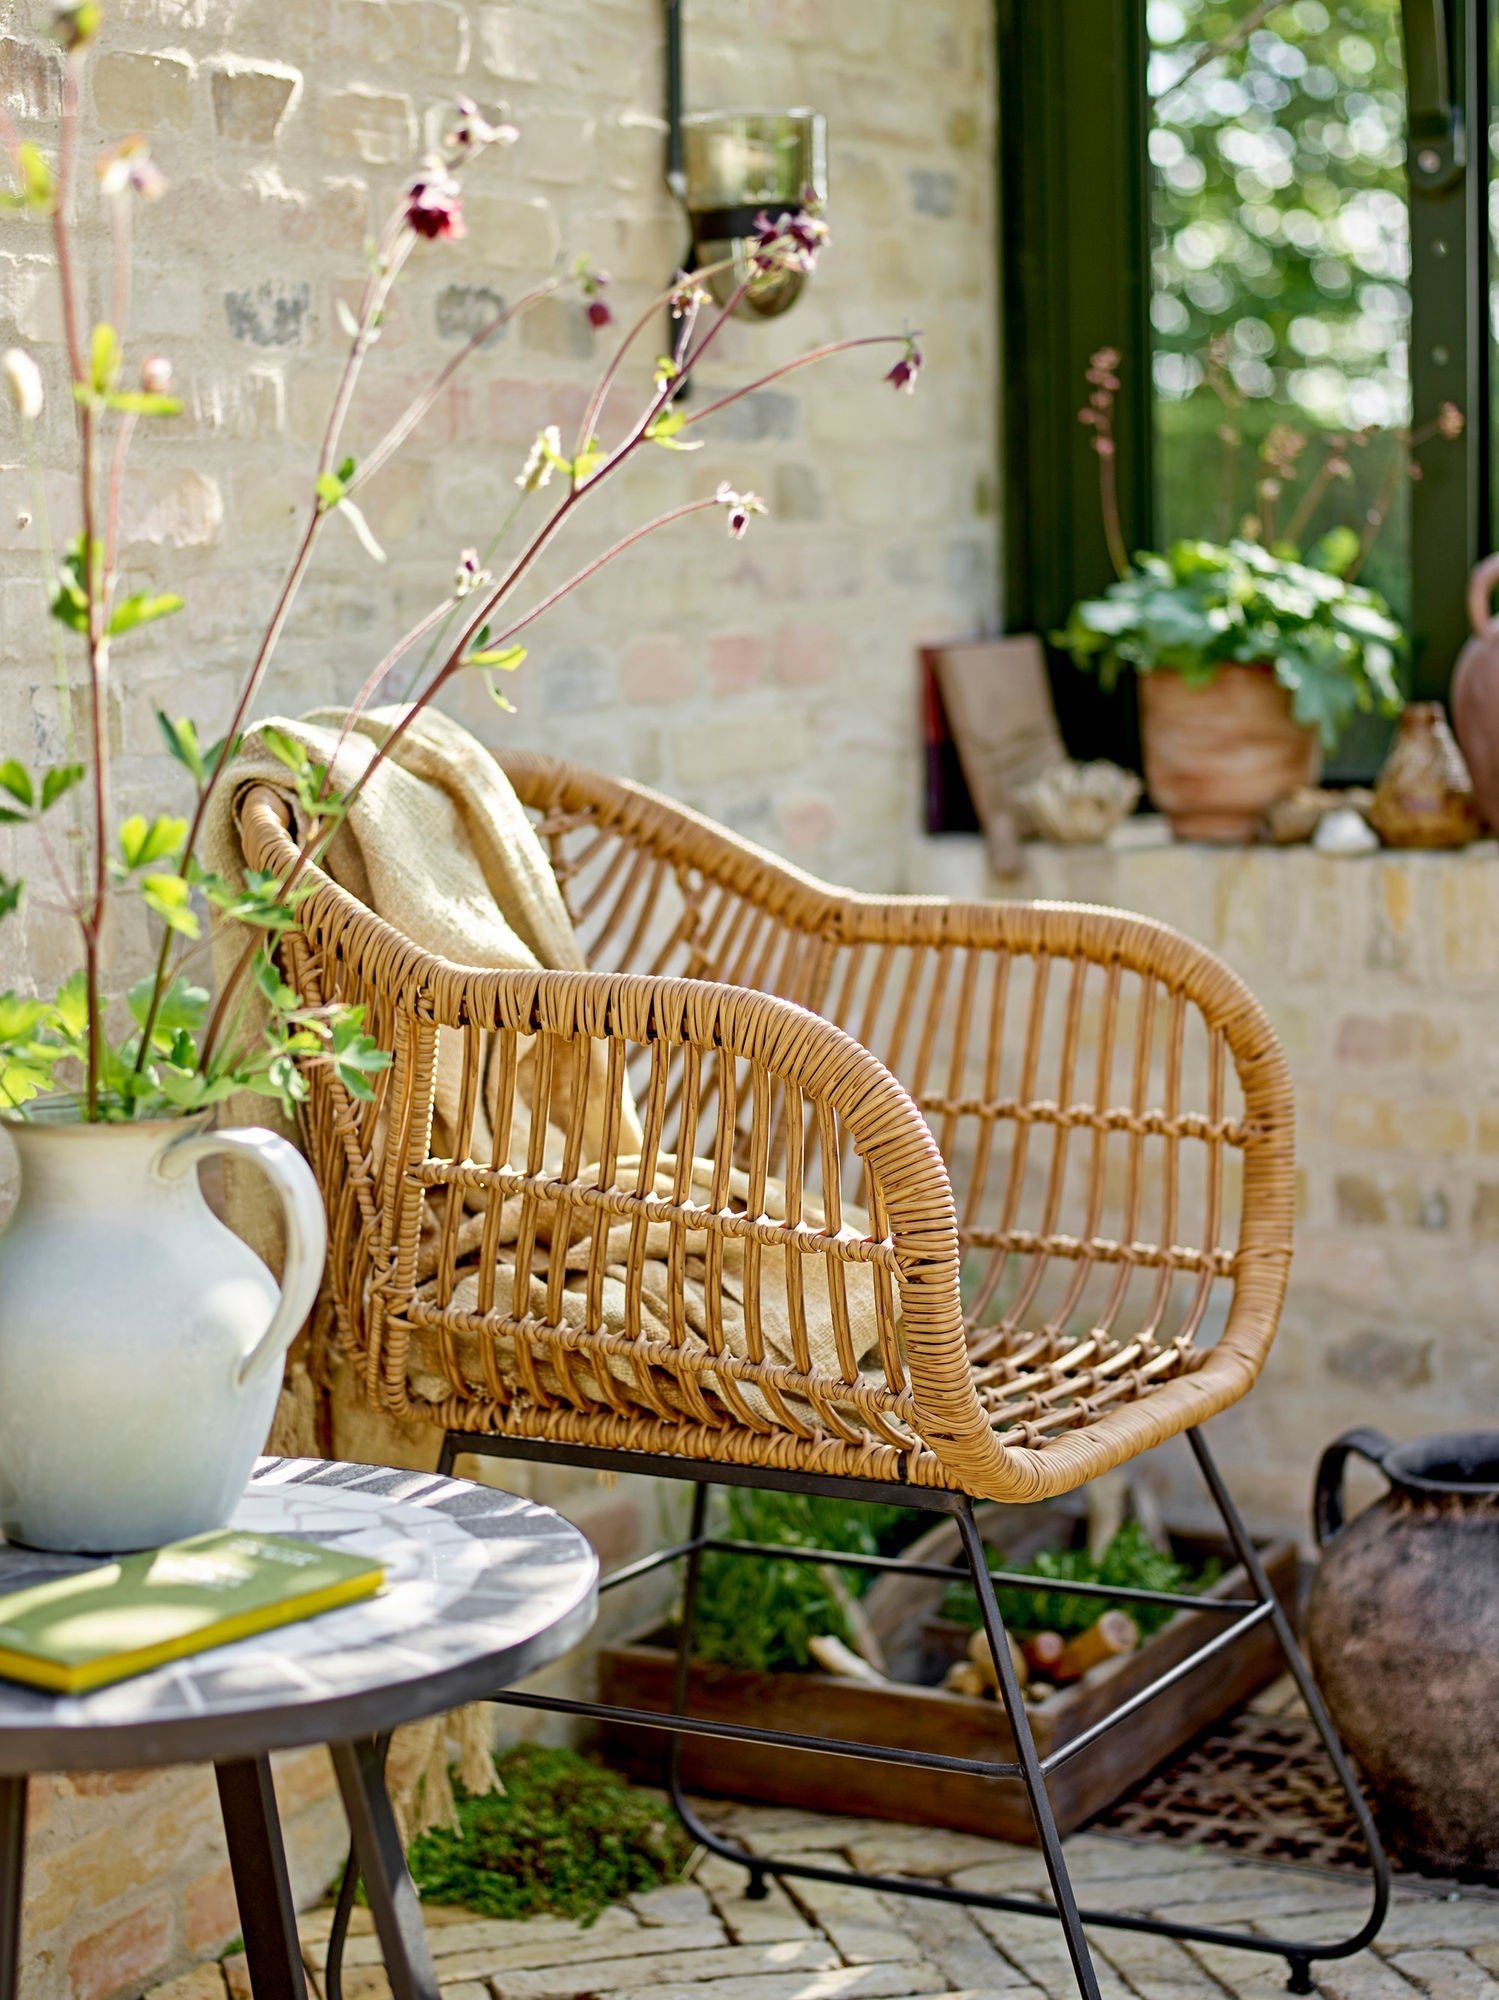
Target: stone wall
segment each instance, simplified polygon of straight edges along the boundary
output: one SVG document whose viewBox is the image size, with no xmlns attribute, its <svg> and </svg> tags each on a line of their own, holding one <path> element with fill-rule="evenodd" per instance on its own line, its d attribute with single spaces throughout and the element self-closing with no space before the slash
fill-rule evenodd
<svg viewBox="0 0 1499 2000">
<path fill-rule="evenodd" d="M 1255 1390 L 1209 1430 L 1243 1509 L 1254 1524 L 1308 1537 L 1311 1480 L 1321 1447 L 1352 1424 L 1372 1425 L 1397 1437 L 1492 1425 L 1499 1398 L 1499 1048 L 1494 1031 L 1494 993 L 1499 974 L 1499 846 L 1490 840 L 1457 854 L 1386 853 L 1346 860 L 1294 849 L 1175 846 L 1148 822 L 1118 851 L 1029 845 L 1020 882 L 995 884 L 978 840 L 944 839 L 919 844 L 912 887 L 966 897 L 1013 894 L 1115 905 L 1162 919 L 1215 949 L 1242 975 L 1266 1007 L 1289 1056 L 1297 1100 L 1297 1232 L 1288 1301 L 1274 1348 Z M 1156 1456 L 1152 1473 L 1179 1504 L 1196 1509 L 1199 1493 L 1189 1454 L 1174 1445 Z"/>
<path fill-rule="evenodd" d="M 731 479 L 766 495 L 772 514 L 735 546 L 716 517 L 672 532 L 536 628 L 509 719 L 472 689 L 456 708 L 487 739 L 556 751 L 660 785 L 834 878 L 898 885 L 920 781 L 910 660 L 916 643 L 974 631 L 993 619 L 996 587 L 990 9 L 980 0 L 931 0 L 915 13 L 888 0 L 691 0 L 688 103 L 811 102 L 829 114 L 834 245 L 811 292 L 781 324 L 731 330 L 704 381 L 737 387 L 800 348 L 845 335 L 918 325 L 931 367 L 914 402 L 879 385 L 888 358 L 859 354 L 740 404 L 697 457 L 659 456 L 602 503 L 565 552 L 569 565 L 657 508 Z M 145 426 L 124 518 L 127 587 L 182 590 L 187 610 L 119 648 L 111 722 L 120 812 L 176 804 L 180 776 L 162 754 L 153 710 L 190 714 L 212 735 L 221 724 L 287 558 L 340 357 L 338 305 L 361 281 L 363 246 L 415 157 L 423 115 L 456 89 L 511 112 L 521 144 L 480 164 L 470 184 L 467 240 L 420 253 L 373 359 L 348 441 L 357 455 L 476 324 L 579 250 L 611 271 L 617 316 L 629 323 L 682 257 L 682 223 L 664 189 L 660 0 L 536 0 L 505 6 L 446 0 L 112 0 L 87 108 L 100 141 L 146 129 L 172 186 L 142 215 L 130 354 L 168 354 L 188 407 L 180 419 Z M 335 521 L 264 702 L 286 713 L 350 695 L 396 634 L 445 591 L 460 548 L 485 542 L 514 495 L 513 477 L 540 425 L 575 422 L 607 348 L 572 302 L 539 311 L 484 352 L 377 488 L 366 511 L 390 559 L 377 568 Z M 38 1789 L 26 1942 L 26 2000 L 93 2000 L 139 1988 L 225 1942 L 235 1928 L 209 1778 L 199 1774 L 45 1783 Z M 33 486 L 8 411 L 0 415 L 0 758 L 56 759 L 62 732 L 36 560 Z M 0 222 L 0 344 L 31 348 L 49 384 L 41 441 L 55 533 L 71 534 L 71 431 L 46 239 L 37 224 Z M 0 105 L 44 143 L 59 89 L 44 0 L 0 6 Z M 658 1497 L 536 1474 L 536 1490 L 580 1518 L 613 1561 L 661 1533 Z M 291 1830 L 303 1894 L 318 1890 L 339 1857 L 340 1819 L 325 1765 L 300 1760 Z M 0 934 L 0 988 L 60 978 L 74 962 L 66 927 L 36 902 Z M 40 874 L 40 858 L 0 826 L 0 871 Z M 653 334 L 623 378 L 630 397 L 646 389 L 659 340 Z M 118 941 L 125 966 L 138 966 L 144 939 L 126 927 Z"/>
</svg>

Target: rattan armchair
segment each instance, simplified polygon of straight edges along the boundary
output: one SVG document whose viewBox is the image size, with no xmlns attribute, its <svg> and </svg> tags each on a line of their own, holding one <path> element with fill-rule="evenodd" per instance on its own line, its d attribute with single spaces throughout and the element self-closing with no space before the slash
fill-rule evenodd
<svg viewBox="0 0 1499 2000">
<path fill-rule="evenodd" d="M 1186 1432 L 1256 1589 L 1233 1619 L 1273 1622 L 1324 1730 L 1289 1629 L 1196 1428 L 1251 1387 L 1273 1339 L 1292 1255 L 1293 1101 L 1285 1062 L 1263 1009 L 1215 956 L 1161 924 L 1103 909 L 1019 902 L 964 904 L 836 891 L 651 792 L 537 756 L 500 760 L 544 840 L 590 966 L 589 972 L 479 973 L 423 954 L 321 875 L 284 949 L 307 999 L 358 1001 L 393 1062 L 370 1106 L 314 1071 L 305 1137 L 329 1205 L 331 1297 L 340 1341 L 378 1409 L 449 1433 L 448 1455 L 475 1449 L 674 1475 L 698 1482 L 692 1534 L 654 1561 L 686 1555 L 690 1573 L 676 1706 L 684 1707 L 690 1606 L 712 1482 L 783 1484 L 922 1505 L 956 1515 L 1000 1670 L 1017 1757 L 984 1768 L 1025 1781 L 1083 1992 L 1097 1992 L 973 1518 L 972 1501 L 1028 1502 L 1062 1494 Z M 1303 1991 L 1311 1959 L 1358 1949 L 1382 1915 L 1382 1863 L 1351 1780 L 1378 1874 L 1375 1914 L 1356 1938 L 1325 1946 L 1088 1913 L 1094 1919 L 1282 1951 Z M 275 796 L 261 791 L 241 813 L 247 862 L 282 871 L 294 855 Z M 768 1865 L 693 1829 L 763 1879 Z"/>
</svg>

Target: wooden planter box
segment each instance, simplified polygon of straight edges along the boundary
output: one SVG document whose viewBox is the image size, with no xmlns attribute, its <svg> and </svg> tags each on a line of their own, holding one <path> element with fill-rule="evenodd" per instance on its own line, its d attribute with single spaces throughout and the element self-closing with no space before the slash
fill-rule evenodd
<svg viewBox="0 0 1499 2000">
<path fill-rule="evenodd" d="M 882 1819 L 907 1820 L 1034 1845 L 1034 1828 L 1020 1781 L 913 1769 L 834 1755 L 690 1736 L 683 1739 L 683 1774 L 689 1788 L 708 1793 Z M 949 1756 L 1010 1761 L 1016 1753 L 1002 1705 L 918 1684 L 868 1685 L 815 1672 L 756 1673 L 699 1661 L 691 1669 L 689 1709 L 697 1717 L 925 1750 Z M 1055 1816 L 1064 1835 L 1097 1814 L 1198 1734 L 1276 1677 L 1283 1665 L 1272 1630 L 1262 1623 L 1058 1770 L 1049 1781 Z M 1177 1614 L 1134 1654 L 1111 1660 L 1028 1710 L 1041 1758 L 1062 1747 L 1222 1629 L 1224 1619 L 1196 1610 Z M 670 1633 L 658 1627 L 599 1652 L 600 1699 L 656 1712 L 670 1709 L 674 1658 Z M 912 1590 L 905 1658 L 919 1652 L 926 1672 L 935 1673 L 962 1649 L 955 1629 L 932 1617 L 932 1592 L 893 1578 L 877 1586 L 888 1594 L 893 1582 Z M 661 1782 L 669 1739 L 661 1731 L 612 1725 L 604 1730 L 608 1755 L 640 1780 Z M 1259 1551 L 1277 1595 L 1288 1610 L 1294 1607 L 1298 1557 L 1291 1543 L 1274 1543 Z M 1228 1551 L 1206 1537 L 1172 1537 L 1183 1554 L 1198 1562 Z M 1251 1595 L 1244 1572 L 1235 1565 L 1204 1595 L 1239 1597 Z"/>
</svg>

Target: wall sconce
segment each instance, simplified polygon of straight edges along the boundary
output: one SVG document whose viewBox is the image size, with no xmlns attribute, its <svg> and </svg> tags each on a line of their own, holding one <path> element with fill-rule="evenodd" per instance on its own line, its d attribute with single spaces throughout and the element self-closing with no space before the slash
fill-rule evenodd
<svg viewBox="0 0 1499 2000">
<path fill-rule="evenodd" d="M 721 305 L 744 283 L 756 216 L 766 210 L 773 216 L 825 204 L 827 193 L 826 127 L 823 115 L 810 109 L 717 111 L 684 116 L 681 0 L 667 0 L 667 61 L 668 183 L 686 209 L 692 234 L 690 261 L 701 266 L 731 259 L 733 264 L 709 282 Z M 787 310 L 801 293 L 807 274 L 784 270 L 753 277 L 736 313 L 747 318 L 771 318 Z"/>
</svg>

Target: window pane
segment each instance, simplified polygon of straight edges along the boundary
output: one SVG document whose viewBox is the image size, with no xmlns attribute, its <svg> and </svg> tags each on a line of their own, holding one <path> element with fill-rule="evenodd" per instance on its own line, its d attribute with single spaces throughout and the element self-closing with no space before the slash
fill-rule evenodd
<svg viewBox="0 0 1499 2000">
<path fill-rule="evenodd" d="M 1408 604 L 1408 481 L 1396 428 L 1408 424 L 1409 267 L 1403 54 L 1399 0 L 1149 0 L 1153 255 L 1152 283 L 1158 530 L 1162 537 L 1226 537 L 1251 519 L 1264 539 L 1288 538 L 1305 553 L 1332 527 L 1344 523 L 1367 541 L 1383 517 L 1360 573 L 1405 617 Z"/>
</svg>

